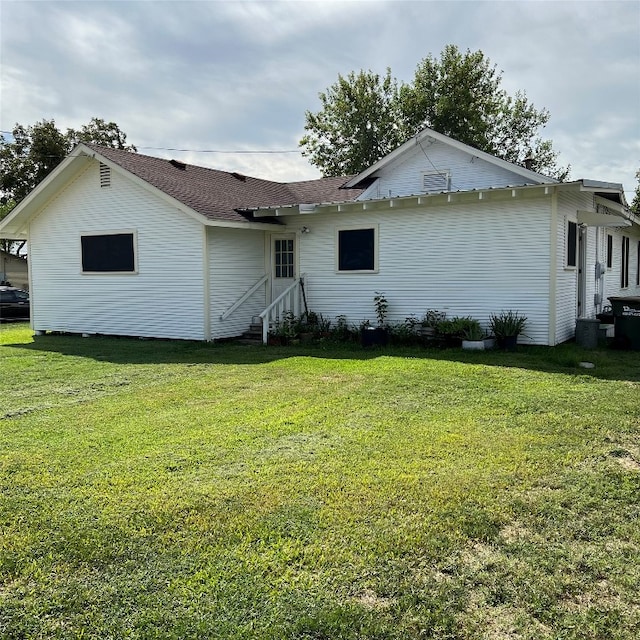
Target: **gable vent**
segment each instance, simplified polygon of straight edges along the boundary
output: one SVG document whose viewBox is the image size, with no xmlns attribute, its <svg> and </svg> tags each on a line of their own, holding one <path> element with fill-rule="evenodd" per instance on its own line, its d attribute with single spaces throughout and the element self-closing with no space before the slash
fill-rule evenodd
<svg viewBox="0 0 640 640">
<path fill-rule="evenodd" d="M 450 188 L 450 175 L 448 171 L 431 171 L 422 173 L 422 191 L 429 193 L 430 192 L 448 191 Z"/>
<path fill-rule="evenodd" d="M 101 162 L 100 163 L 99 171 L 100 173 L 100 188 L 111 187 L 111 172 L 110 167 Z"/>
</svg>

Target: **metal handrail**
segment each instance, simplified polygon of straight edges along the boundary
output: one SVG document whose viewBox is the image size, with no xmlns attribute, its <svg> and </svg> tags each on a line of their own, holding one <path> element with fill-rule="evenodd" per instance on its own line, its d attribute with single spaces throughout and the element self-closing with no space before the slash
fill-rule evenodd
<svg viewBox="0 0 640 640">
<path fill-rule="evenodd" d="M 226 311 L 220 316 L 220 320 L 225 320 L 237 309 L 256 291 L 269 279 L 269 275 L 265 274 L 247 291 Z"/>
</svg>

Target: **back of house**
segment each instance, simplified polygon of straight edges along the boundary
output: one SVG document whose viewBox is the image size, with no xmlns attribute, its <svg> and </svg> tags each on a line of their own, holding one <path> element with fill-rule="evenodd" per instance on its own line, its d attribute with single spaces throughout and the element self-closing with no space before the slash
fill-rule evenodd
<svg viewBox="0 0 640 640">
<path fill-rule="evenodd" d="M 350 323 L 375 322 L 373 295 L 382 291 L 389 302 L 389 322 L 397 322 L 435 308 L 450 315 L 473 316 L 486 327 L 490 314 L 511 309 L 528 316 L 525 343 L 553 345 L 573 337 L 577 317 L 594 317 L 613 295 L 640 295 L 640 225 L 626 205 L 621 185 L 584 180 L 561 183 L 426 129 L 358 176 L 279 183 L 111 149 L 81 145 L 0 224 L 0 236 L 29 239 L 31 276 L 32 322 L 34 330 L 211 340 L 237 336 L 261 318 L 267 326 L 284 309 L 299 313 L 306 308 L 331 319 L 342 316 Z"/>
</svg>

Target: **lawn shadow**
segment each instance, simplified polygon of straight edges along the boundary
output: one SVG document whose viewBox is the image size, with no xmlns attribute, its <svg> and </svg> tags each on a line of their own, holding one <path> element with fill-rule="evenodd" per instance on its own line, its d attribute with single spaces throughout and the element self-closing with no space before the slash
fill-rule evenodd
<svg viewBox="0 0 640 640">
<path fill-rule="evenodd" d="M 33 342 L 5 345 L 14 348 L 47 352 L 121 364 L 204 364 L 257 365 L 300 356 L 327 359 L 343 359 L 370 360 L 382 357 L 397 357 L 457 362 L 466 364 L 515 368 L 567 375 L 580 375 L 606 380 L 622 380 L 640 383 L 640 363 L 637 352 L 616 350 L 609 348 L 587 350 L 572 343 L 565 343 L 554 347 L 534 346 L 520 346 L 514 351 L 489 350 L 485 351 L 468 351 L 457 348 L 442 348 L 418 346 L 395 346 L 364 348 L 355 343 L 316 343 L 274 347 L 258 345 L 243 345 L 231 342 L 211 342 L 151 339 L 105 336 L 92 336 L 86 339 L 76 335 L 49 334 L 44 336 L 34 336 Z M 591 363 L 594 367 L 586 368 L 580 363 Z"/>
</svg>

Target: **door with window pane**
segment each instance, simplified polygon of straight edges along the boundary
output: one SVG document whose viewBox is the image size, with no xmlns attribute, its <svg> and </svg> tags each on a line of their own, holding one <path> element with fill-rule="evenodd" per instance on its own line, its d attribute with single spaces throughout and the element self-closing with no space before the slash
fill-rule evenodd
<svg viewBox="0 0 640 640">
<path fill-rule="evenodd" d="M 271 244 L 272 294 L 272 301 L 293 283 L 296 277 L 296 253 L 295 234 L 279 234 L 272 236 Z"/>
</svg>

